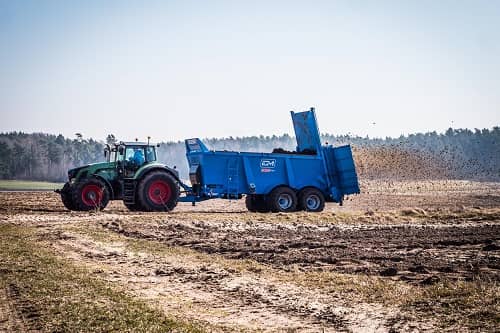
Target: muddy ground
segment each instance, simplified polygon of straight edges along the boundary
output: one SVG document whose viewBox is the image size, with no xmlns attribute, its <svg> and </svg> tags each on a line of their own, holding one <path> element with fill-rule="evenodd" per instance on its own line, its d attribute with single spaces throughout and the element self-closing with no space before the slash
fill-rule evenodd
<svg viewBox="0 0 500 333">
<path fill-rule="evenodd" d="M 470 330 L 495 331 L 499 324 L 500 238 L 500 184 L 457 181 L 385 182 L 373 181 L 363 184 L 363 194 L 351 197 L 343 206 L 328 204 L 322 213 L 259 214 L 246 212 L 243 201 L 214 200 L 196 205 L 181 204 L 171 213 L 129 213 L 121 203 L 114 202 L 102 212 L 79 213 L 66 211 L 56 194 L 47 192 L 0 192 L 0 222 L 30 227 L 36 230 L 40 244 L 77 265 L 86 268 L 95 276 L 160 309 L 170 316 L 201 323 L 213 331 L 245 330 L 314 332 L 359 331 L 403 331 Z M 15 301 L 2 302 L 13 294 L 6 289 L 0 295 L 0 330 L 9 331 L 8 327 L 31 329 L 30 324 L 15 320 Z M 488 312 L 481 308 L 481 302 L 487 302 Z"/>
</svg>

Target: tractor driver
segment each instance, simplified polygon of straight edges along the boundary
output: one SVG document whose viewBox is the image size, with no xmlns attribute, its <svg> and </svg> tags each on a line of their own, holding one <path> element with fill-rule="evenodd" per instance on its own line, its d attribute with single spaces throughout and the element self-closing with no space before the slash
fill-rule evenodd
<svg viewBox="0 0 500 333">
<path fill-rule="evenodd" d="M 136 148 L 134 151 L 133 161 L 137 166 L 141 166 L 145 161 L 143 150 L 139 148 Z"/>
</svg>

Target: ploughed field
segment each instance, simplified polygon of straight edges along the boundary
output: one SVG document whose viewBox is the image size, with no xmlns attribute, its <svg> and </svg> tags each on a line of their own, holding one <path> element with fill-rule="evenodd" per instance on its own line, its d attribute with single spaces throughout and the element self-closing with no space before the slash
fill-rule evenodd
<svg viewBox="0 0 500 333">
<path fill-rule="evenodd" d="M 496 331 L 500 324 L 500 184 L 459 181 L 429 181 L 407 182 L 371 181 L 362 184 L 362 194 L 350 197 L 342 207 L 329 203 L 322 213 L 248 213 L 243 201 L 212 200 L 192 206 L 181 202 L 171 213 L 130 212 L 119 202 L 112 202 L 103 212 L 72 212 L 65 210 L 58 195 L 48 192 L 0 192 L 0 331 L 256 331 L 325 332 L 348 331 L 407 331 L 466 330 Z"/>
</svg>

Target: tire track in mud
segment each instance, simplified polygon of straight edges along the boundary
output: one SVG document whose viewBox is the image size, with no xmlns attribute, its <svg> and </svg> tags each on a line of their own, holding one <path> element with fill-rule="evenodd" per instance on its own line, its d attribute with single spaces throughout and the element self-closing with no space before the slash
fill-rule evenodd
<svg viewBox="0 0 500 333">
<path fill-rule="evenodd" d="M 171 246 L 184 246 L 207 254 L 219 254 L 232 259 L 251 259 L 287 270 L 290 265 L 298 265 L 306 269 L 324 269 L 347 273 L 392 276 L 414 283 L 428 284 L 437 282 L 443 277 L 450 279 L 462 278 L 469 280 L 479 277 L 500 280 L 500 224 L 496 223 L 450 225 L 407 225 L 401 226 L 357 227 L 353 226 L 346 228 L 331 226 L 322 227 L 307 225 L 288 226 L 278 225 L 268 226 L 263 223 L 249 225 L 243 230 L 234 230 L 207 223 L 161 223 L 152 229 L 146 224 L 138 224 L 131 222 L 105 224 L 105 227 L 128 237 L 160 241 Z"/>
<path fill-rule="evenodd" d="M 40 326 L 38 321 L 40 314 L 37 308 L 30 301 L 23 297 L 22 292 L 16 284 L 10 283 L 7 287 L 7 295 L 9 299 L 10 299 L 17 314 L 22 319 L 24 326 L 28 328 L 26 332 L 37 332 L 41 330 L 41 326 Z"/>
<path fill-rule="evenodd" d="M 19 316 L 17 311 L 14 305 L 7 292 L 8 288 L 0 288 L 0 333 L 21 332 L 27 332 L 28 330 L 25 326 L 22 317 Z"/>
<path fill-rule="evenodd" d="M 40 314 L 37 308 L 28 300 L 24 297 L 22 292 L 18 286 L 14 283 L 8 283 L 4 289 L 0 290 L 0 332 L 41 332 L 41 327 L 39 321 Z"/>
</svg>

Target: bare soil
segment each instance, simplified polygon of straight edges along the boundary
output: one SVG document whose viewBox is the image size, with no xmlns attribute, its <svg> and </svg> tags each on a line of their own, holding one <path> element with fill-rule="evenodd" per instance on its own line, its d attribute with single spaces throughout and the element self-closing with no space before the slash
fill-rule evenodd
<svg viewBox="0 0 500 333">
<path fill-rule="evenodd" d="M 127 221 L 120 224 L 106 224 L 107 228 L 130 237 L 159 241 L 170 246 L 185 246 L 200 252 L 211 254 L 220 254 L 231 259 L 250 259 L 284 269 L 290 265 L 297 265 L 304 270 L 317 269 L 356 274 L 360 273 L 374 275 L 397 276 L 406 281 L 429 283 L 431 276 L 434 283 L 441 277 L 472 279 L 476 276 L 495 279 L 500 279 L 500 256 L 498 252 L 500 236 L 500 224 L 484 224 L 474 225 L 463 223 L 437 226 L 428 224 L 379 226 L 295 225 L 291 226 L 247 223 L 239 226 L 238 230 L 232 230 L 223 225 L 204 222 L 168 222 L 145 225 Z M 492 214 L 492 218 L 500 220 L 500 212 Z"/>
<path fill-rule="evenodd" d="M 212 331 L 296 331 L 301 332 L 372 331 L 387 332 L 401 331 L 470 330 L 495 331 L 499 321 L 500 283 L 500 184 L 455 181 L 385 182 L 371 181 L 362 184 L 363 194 L 351 197 L 342 207 L 329 203 L 323 213 L 260 214 L 247 212 L 242 201 L 213 200 L 196 205 L 181 204 L 171 213 L 150 213 L 130 212 L 119 202 L 114 202 L 102 212 L 79 213 L 66 211 L 56 194 L 47 192 L 0 192 L 0 222 L 30 227 L 36 230 L 40 244 L 60 256 L 88 269 L 98 278 L 125 289 L 129 293 L 172 316 L 203 324 Z M 0 331 L 9 331 L 9 327 L 27 331 L 12 291 L 0 289 Z"/>
</svg>

